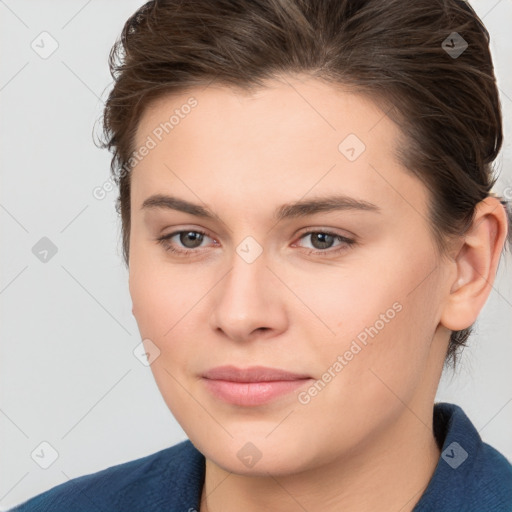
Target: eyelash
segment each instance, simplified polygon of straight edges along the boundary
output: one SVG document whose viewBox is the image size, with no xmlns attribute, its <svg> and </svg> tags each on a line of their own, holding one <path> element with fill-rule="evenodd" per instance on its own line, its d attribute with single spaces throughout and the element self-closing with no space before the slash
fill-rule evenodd
<svg viewBox="0 0 512 512">
<path fill-rule="evenodd" d="M 330 248 L 324 250 L 306 249 L 306 254 L 311 255 L 320 255 L 323 257 L 327 257 L 339 254 L 341 252 L 351 248 L 356 242 L 352 239 L 331 232 L 319 230 L 305 232 L 301 235 L 300 239 L 312 234 L 316 234 L 320 233 L 334 237 L 337 240 L 345 244 L 334 250 Z M 163 236 L 156 239 L 159 244 L 163 246 L 165 251 L 181 256 L 186 256 L 195 253 L 202 252 L 198 249 L 177 249 L 170 244 L 170 239 L 177 235 L 190 232 L 199 234 L 211 238 L 206 232 L 197 229 L 195 230 L 180 230 Z"/>
</svg>

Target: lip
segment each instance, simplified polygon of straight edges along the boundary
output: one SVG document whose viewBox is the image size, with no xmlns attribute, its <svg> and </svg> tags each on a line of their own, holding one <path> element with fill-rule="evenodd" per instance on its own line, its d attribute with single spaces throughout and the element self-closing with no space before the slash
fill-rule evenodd
<svg viewBox="0 0 512 512">
<path fill-rule="evenodd" d="M 279 369 L 260 366 L 255 366 L 247 368 L 237 368 L 233 366 L 221 366 L 206 371 L 202 376 L 206 387 L 216 397 L 231 404 L 243 406 L 255 406 L 264 404 L 274 400 L 278 397 L 291 392 L 311 381 L 312 377 L 308 375 L 294 373 Z"/>
<path fill-rule="evenodd" d="M 236 382 L 258 382 L 281 381 L 287 381 L 311 378 L 311 376 L 304 374 L 298 374 L 275 368 L 260 366 L 254 366 L 246 368 L 240 368 L 230 365 L 211 368 L 203 374 L 204 378 L 216 380 L 222 380 Z"/>
</svg>

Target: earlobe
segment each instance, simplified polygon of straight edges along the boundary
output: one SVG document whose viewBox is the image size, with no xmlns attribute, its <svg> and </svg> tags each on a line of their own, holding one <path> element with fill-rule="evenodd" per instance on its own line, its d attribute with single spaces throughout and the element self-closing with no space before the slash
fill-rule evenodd
<svg viewBox="0 0 512 512">
<path fill-rule="evenodd" d="M 506 212 L 499 200 L 493 197 L 488 197 L 476 206 L 474 218 L 471 228 L 465 236 L 463 245 L 454 261 L 456 269 L 440 320 L 442 325 L 451 330 L 463 330 L 473 324 L 486 301 L 493 285 L 499 261 L 507 233 L 508 223 Z"/>
</svg>

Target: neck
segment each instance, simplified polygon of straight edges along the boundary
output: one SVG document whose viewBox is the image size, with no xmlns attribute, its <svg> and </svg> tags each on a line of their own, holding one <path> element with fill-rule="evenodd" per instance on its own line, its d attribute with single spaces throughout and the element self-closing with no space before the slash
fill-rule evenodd
<svg viewBox="0 0 512 512">
<path fill-rule="evenodd" d="M 242 510 L 253 512 L 273 510 L 292 512 L 307 510 L 340 511 L 350 512 L 391 511 L 410 512 L 423 494 L 435 470 L 440 454 L 432 429 L 432 407 L 417 415 L 405 406 L 403 412 L 393 424 L 362 444 L 353 448 L 350 453 L 327 464 L 312 466 L 298 473 L 278 476 L 256 476 L 238 475 L 225 470 L 207 458 L 200 512 L 231 512 Z"/>
</svg>

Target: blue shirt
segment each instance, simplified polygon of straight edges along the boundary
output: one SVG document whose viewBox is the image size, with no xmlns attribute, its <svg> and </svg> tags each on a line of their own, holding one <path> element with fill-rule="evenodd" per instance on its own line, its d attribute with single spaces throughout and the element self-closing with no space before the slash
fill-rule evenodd
<svg viewBox="0 0 512 512">
<path fill-rule="evenodd" d="M 95 473 L 78 477 L 54 487 L 26 501 L 8 512 L 131 512 L 197 512 L 205 476 L 205 457 L 187 440 L 150 455 L 105 469 Z M 512 464 L 495 449 L 483 441 L 474 426 L 458 405 L 437 402 L 434 406 L 434 434 L 442 453 L 430 482 L 414 508 L 414 512 L 512 512 Z"/>
</svg>

